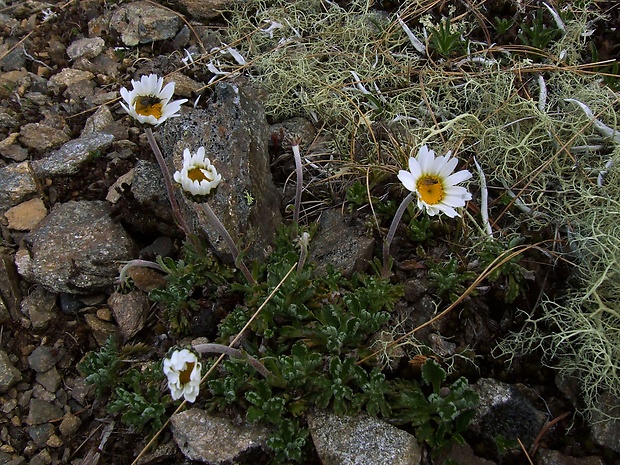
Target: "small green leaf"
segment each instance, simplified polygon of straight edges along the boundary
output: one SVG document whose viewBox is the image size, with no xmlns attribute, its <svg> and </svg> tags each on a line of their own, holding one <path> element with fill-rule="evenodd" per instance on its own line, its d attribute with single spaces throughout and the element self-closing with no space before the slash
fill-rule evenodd
<svg viewBox="0 0 620 465">
<path fill-rule="evenodd" d="M 442 384 L 446 378 L 446 373 L 440 365 L 433 359 L 429 358 L 425 363 L 422 368 L 422 377 L 426 384 L 432 385 L 434 394 L 438 394 L 440 390 Z"/>
</svg>

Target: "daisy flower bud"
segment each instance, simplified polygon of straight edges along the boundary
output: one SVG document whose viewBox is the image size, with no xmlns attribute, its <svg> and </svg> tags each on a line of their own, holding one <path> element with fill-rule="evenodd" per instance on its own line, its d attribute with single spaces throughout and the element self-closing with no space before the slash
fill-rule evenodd
<svg viewBox="0 0 620 465">
<path fill-rule="evenodd" d="M 192 154 L 189 149 L 185 149 L 183 155 L 183 165 L 181 170 L 174 173 L 174 180 L 181 185 L 184 190 L 194 195 L 208 195 L 212 190 L 218 186 L 221 180 L 221 175 L 217 171 L 215 167 L 205 155 L 205 151 L 204 147 L 200 147 L 195 154 Z"/>
<path fill-rule="evenodd" d="M 163 84 L 163 78 L 153 74 L 141 76 L 140 81 L 132 80 L 133 90 L 129 91 L 125 88 L 121 88 L 120 93 L 125 103 L 120 102 L 125 111 L 141 123 L 145 123 L 157 126 L 164 122 L 167 118 L 177 116 L 181 106 L 187 99 L 177 100 L 170 102 L 174 92 L 175 83 L 171 82 L 162 88 Z"/>
<path fill-rule="evenodd" d="M 466 188 L 456 185 L 472 177 L 471 173 L 467 170 L 453 172 L 459 161 L 455 158 L 451 158 L 451 150 L 444 156 L 435 157 L 435 153 L 425 145 L 420 148 L 417 157 L 409 157 L 409 171 L 400 170 L 398 177 L 405 187 L 417 196 L 417 204 L 420 209 L 425 209 L 429 215 L 433 216 L 441 212 L 452 218 L 459 215 L 455 209 L 464 206 L 466 202 L 473 198 Z"/>
<path fill-rule="evenodd" d="M 168 380 L 168 384 L 173 400 L 177 400 L 184 396 L 186 401 L 193 403 L 196 399 L 199 392 L 201 376 L 201 363 L 199 363 L 196 354 L 186 349 L 181 350 L 175 350 L 169 358 L 165 358 L 163 362 L 163 370 Z"/>
</svg>

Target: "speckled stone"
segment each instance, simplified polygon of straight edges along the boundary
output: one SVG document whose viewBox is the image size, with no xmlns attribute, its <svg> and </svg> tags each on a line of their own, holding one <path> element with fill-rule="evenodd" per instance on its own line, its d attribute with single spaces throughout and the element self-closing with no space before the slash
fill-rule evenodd
<svg viewBox="0 0 620 465">
<path fill-rule="evenodd" d="M 48 177 L 72 175 L 78 172 L 82 165 L 90 160 L 94 153 L 107 149 L 111 145 L 114 140 L 114 135 L 105 133 L 92 133 L 78 139 L 72 140 L 66 143 L 60 148 L 45 158 L 33 161 L 32 166 L 35 173 L 38 177 Z"/>
<path fill-rule="evenodd" d="M 345 415 L 341 416 L 325 412 L 315 412 L 308 416 L 309 429 L 318 455 L 323 465 L 418 465 L 421 460 L 421 449 L 415 437 L 381 420 L 362 414 L 353 417 Z"/>
<path fill-rule="evenodd" d="M 239 463 L 234 459 L 249 451 L 260 451 L 262 445 L 268 439 L 268 429 L 258 424 L 250 425 L 246 424 L 240 425 L 233 424 L 230 420 L 211 415 L 203 410 L 194 408 L 176 414 L 171 417 L 173 436 L 175 441 L 185 456 L 190 459 L 214 465 L 223 465 L 229 463 Z"/>
<path fill-rule="evenodd" d="M 37 183 L 31 168 L 29 162 L 25 161 L 24 162 L 11 164 L 0 168 L 0 212 L 4 212 L 10 208 L 34 196 L 38 192 Z"/>
<path fill-rule="evenodd" d="M 110 216 L 111 211 L 109 203 L 102 201 L 70 201 L 55 209 L 26 236 L 26 242 L 30 249 L 32 256 L 31 270 L 36 281 L 52 291 L 79 294 L 89 294 L 111 288 L 118 274 L 118 263 L 132 259 L 138 254 L 133 240 L 120 224 L 113 221 Z"/>
<path fill-rule="evenodd" d="M 6 352 L 0 350 L 0 393 L 4 393 L 12 386 L 18 382 L 22 380 L 21 372 L 13 365 Z"/>
</svg>

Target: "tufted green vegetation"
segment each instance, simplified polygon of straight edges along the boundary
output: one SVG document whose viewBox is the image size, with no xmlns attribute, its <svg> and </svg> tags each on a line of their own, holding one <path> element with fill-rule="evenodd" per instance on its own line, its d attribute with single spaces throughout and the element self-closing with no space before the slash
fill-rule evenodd
<svg viewBox="0 0 620 465">
<path fill-rule="evenodd" d="M 512 238 L 519 236 L 527 243 L 541 242 L 553 262 L 560 256 L 573 267 L 569 289 L 558 296 L 543 296 L 538 306 L 528 312 L 528 323 L 500 346 L 497 356 L 517 356 L 539 348 L 543 350 L 545 363 L 581 381 L 587 417 L 598 410 L 597 399 L 602 392 L 620 395 L 620 371 L 617 363 L 620 344 L 618 298 L 620 294 L 617 218 L 619 140 L 617 132 L 620 102 L 614 86 L 618 83 L 617 63 L 594 63 L 599 57 L 588 32 L 604 23 L 605 16 L 595 1 L 560 2 L 554 11 L 542 2 L 530 11 L 496 19 L 486 43 L 472 34 L 481 27 L 472 11 L 446 17 L 431 16 L 421 2 L 402 2 L 396 12 L 431 56 L 417 50 L 395 15 L 380 15 L 362 0 L 349 2 L 346 9 L 335 4 L 309 0 L 294 3 L 267 0 L 243 5 L 231 13 L 230 34 L 252 65 L 247 73 L 268 92 L 267 111 L 275 119 L 302 115 L 324 126 L 333 150 L 350 163 L 349 173 L 365 173 L 369 177 L 403 168 L 411 151 L 426 143 L 442 154 L 452 149 L 462 160 L 474 155 L 486 174 L 495 241 L 486 239 L 474 224 L 453 252 L 482 264 L 508 249 Z M 528 288 L 529 273 L 518 256 L 495 272 L 492 285 L 503 289 L 503 300 L 514 305 Z M 426 225 L 413 223 L 411 240 L 426 239 Z M 271 37 L 259 31 L 268 20 L 283 25 Z M 389 191 L 379 184 L 370 195 L 380 197 Z M 364 194 L 358 187 L 349 199 L 358 202 Z M 338 161 L 323 165 L 333 173 L 339 169 Z M 591 117 L 577 104 L 567 99 L 577 100 L 590 108 Z M 487 4 L 481 4 L 479 14 L 486 15 Z"/>
</svg>

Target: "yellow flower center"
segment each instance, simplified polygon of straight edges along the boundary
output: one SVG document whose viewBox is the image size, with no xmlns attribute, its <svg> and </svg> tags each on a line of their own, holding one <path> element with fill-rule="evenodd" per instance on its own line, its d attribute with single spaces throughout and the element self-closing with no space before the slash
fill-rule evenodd
<svg viewBox="0 0 620 465">
<path fill-rule="evenodd" d="M 195 364 L 195 362 L 186 362 L 185 366 L 186 368 L 180 372 L 179 379 L 182 385 L 189 383 L 192 371 L 193 371 Z"/>
<path fill-rule="evenodd" d="M 157 119 L 161 118 L 162 114 L 163 105 L 161 100 L 157 97 L 153 96 L 140 96 L 136 98 L 134 103 L 134 107 L 137 113 L 142 116 L 153 116 Z"/>
<path fill-rule="evenodd" d="M 428 205 L 432 205 L 439 204 L 445 196 L 442 180 L 438 177 L 434 175 L 423 175 L 418 179 L 416 186 L 420 199 Z"/>
<path fill-rule="evenodd" d="M 198 167 L 194 167 L 189 170 L 187 175 L 190 180 L 194 181 L 198 181 L 199 183 L 204 180 L 209 181 L 210 181 L 208 177 L 207 177 L 202 169 Z"/>
</svg>

